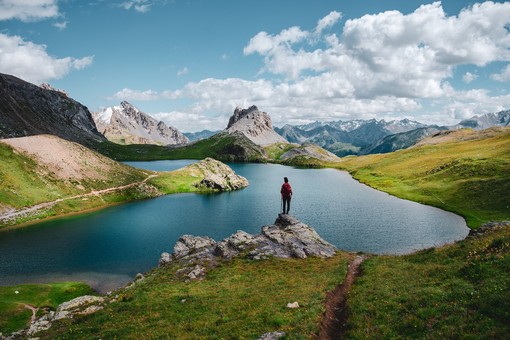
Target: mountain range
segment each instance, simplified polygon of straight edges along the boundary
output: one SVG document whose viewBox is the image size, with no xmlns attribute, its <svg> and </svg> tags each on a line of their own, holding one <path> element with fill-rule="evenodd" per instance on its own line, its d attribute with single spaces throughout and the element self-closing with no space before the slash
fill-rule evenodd
<svg viewBox="0 0 510 340">
<path fill-rule="evenodd" d="M 452 130 L 462 128 L 470 128 L 479 130 L 495 126 L 508 126 L 510 121 L 510 110 L 506 110 L 474 117 L 464 120 L 453 126 L 446 126 L 428 125 L 407 119 L 389 121 L 372 119 L 368 120 L 359 120 L 320 122 L 315 122 L 304 125 L 285 125 L 281 128 L 274 128 L 278 133 L 290 142 L 297 143 L 311 142 L 318 145 L 339 156 L 362 154 L 385 153 L 409 147 L 425 137 L 443 130 Z"/>
<path fill-rule="evenodd" d="M 230 118 L 226 128 L 220 136 L 214 131 L 205 130 L 201 132 L 188 134 L 189 138 L 176 129 L 156 120 L 126 101 L 93 114 L 89 112 L 88 108 L 69 97 L 64 91 L 55 89 L 47 84 L 37 86 L 10 75 L 0 74 L 0 138 L 20 137 L 41 134 L 50 134 L 94 148 L 111 156 L 116 156 L 112 153 L 130 151 L 116 148 L 105 143 L 108 139 L 116 143 L 127 144 L 158 144 L 164 146 L 187 145 L 192 140 L 202 139 L 206 141 L 215 134 L 214 144 L 229 134 L 229 142 L 242 135 L 255 145 L 266 147 L 274 143 L 313 143 L 339 156 L 390 152 L 412 146 L 424 137 L 441 131 L 462 128 L 483 129 L 493 126 L 508 126 L 510 122 L 510 110 L 476 116 L 462 121 L 454 126 L 442 126 L 428 125 L 407 119 L 387 121 L 381 119 L 318 122 L 302 125 L 285 125 L 281 128 L 273 128 L 270 115 L 254 106 L 245 109 L 237 107 Z M 221 149 L 232 155 L 235 143 Z M 162 156 L 172 150 L 166 149 L 161 151 Z M 141 155 L 145 151 L 137 149 L 136 154 Z M 247 145 L 246 140 L 239 145 Z"/>
</svg>

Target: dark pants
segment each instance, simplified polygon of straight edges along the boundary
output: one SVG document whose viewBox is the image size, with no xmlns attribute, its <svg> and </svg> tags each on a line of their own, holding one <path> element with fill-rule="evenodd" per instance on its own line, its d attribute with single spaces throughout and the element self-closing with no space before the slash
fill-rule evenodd
<svg viewBox="0 0 510 340">
<path fill-rule="evenodd" d="M 284 214 L 288 214 L 290 207 L 291 197 L 283 197 L 283 212 Z"/>
</svg>

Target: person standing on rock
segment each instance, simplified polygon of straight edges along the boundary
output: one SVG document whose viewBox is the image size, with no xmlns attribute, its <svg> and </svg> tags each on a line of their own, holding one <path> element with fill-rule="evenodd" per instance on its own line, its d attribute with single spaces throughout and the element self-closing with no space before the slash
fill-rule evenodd
<svg viewBox="0 0 510 340">
<path fill-rule="evenodd" d="M 282 186 L 280 191 L 282 198 L 283 210 L 283 214 L 288 214 L 290 209 L 290 205 L 292 194 L 292 189 L 287 177 L 284 177 L 284 182 Z"/>
</svg>

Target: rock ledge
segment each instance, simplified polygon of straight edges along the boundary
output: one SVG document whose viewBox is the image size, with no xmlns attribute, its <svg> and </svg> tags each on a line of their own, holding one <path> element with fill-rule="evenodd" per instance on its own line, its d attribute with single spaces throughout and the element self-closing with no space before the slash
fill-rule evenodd
<svg viewBox="0 0 510 340">
<path fill-rule="evenodd" d="M 160 255 L 159 266 L 177 262 L 181 264 L 180 269 L 176 272 L 186 280 L 200 279 L 204 277 L 207 269 L 216 266 L 219 262 L 237 257 L 244 257 L 255 260 L 265 259 L 270 257 L 289 258 L 306 258 L 312 256 L 324 258 L 331 257 L 336 253 L 336 247 L 322 239 L 314 229 L 292 216 L 280 213 L 274 224 L 263 226 L 260 234 L 253 235 L 240 230 L 219 242 L 207 237 L 184 235 L 177 241 L 172 254 L 165 252 Z"/>
</svg>

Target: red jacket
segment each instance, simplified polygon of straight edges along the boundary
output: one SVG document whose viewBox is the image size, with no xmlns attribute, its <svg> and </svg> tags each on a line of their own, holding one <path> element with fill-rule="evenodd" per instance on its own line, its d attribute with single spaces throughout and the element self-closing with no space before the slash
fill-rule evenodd
<svg viewBox="0 0 510 340">
<path fill-rule="evenodd" d="M 287 182 L 282 185 L 281 189 L 280 193 L 281 191 L 282 198 L 288 198 L 292 196 L 292 190 L 291 185 Z"/>
</svg>

